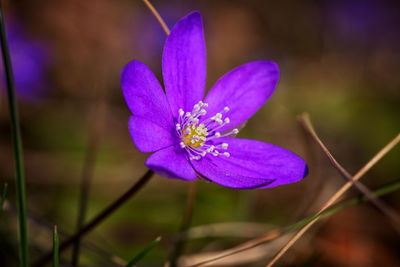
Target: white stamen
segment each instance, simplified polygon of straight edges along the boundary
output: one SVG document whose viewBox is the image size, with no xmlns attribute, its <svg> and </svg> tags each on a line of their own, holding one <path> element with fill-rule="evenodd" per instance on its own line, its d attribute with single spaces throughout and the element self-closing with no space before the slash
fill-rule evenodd
<svg viewBox="0 0 400 267">
<path fill-rule="evenodd" d="M 218 138 L 235 135 L 239 132 L 238 129 L 233 129 L 228 132 L 222 133 L 217 130 L 230 123 L 230 118 L 226 117 L 223 115 L 230 110 L 227 106 L 213 116 L 206 119 L 201 118 L 208 113 L 205 108 L 207 108 L 209 104 L 200 101 L 194 105 L 191 112 L 186 112 L 182 109 L 178 109 L 179 116 L 175 125 L 177 132 L 181 139 L 180 145 L 188 154 L 190 160 L 198 160 L 204 157 L 208 154 L 215 156 L 221 155 L 227 157 L 231 156 L 229 152 L 219 152 L 222 150 L 227 150 L 228 146 L 228 143 L 224 143 L 218 142 Z M 213 144 L 210 143 L 212 139 Z"/>
</svg>

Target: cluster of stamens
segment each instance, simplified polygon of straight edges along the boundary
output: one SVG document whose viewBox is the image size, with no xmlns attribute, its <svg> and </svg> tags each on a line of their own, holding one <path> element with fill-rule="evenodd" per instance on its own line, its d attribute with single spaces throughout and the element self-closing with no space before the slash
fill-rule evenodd
<svg viewBox="0 0 400 267">
<path fill-rule="evenodd" d="M 204 120 L 200 124 L 201 117 L 206 115 L 208 104 L 200 101 L 194 105 L 192 112 L 184 112 L 181 108 L 179 111 L 178 121 L 176 124 L 176 129 L 178 134 L 181 139 L 180 146 L 188 152 L 190 160 L 194 159 L 198 160 L 205 156 L 208 153 L 214 156 L 222 155 L 228 157 L 230 156 L 229 152 L 221 152 L 221 150 L 227 150 L 228 146 L 228 143 L 207 142 L 220 137 L 235 135 L 239 132 L 236 128 L 226 133 L 221 134 L 218 130 L 231 121 L 228 117 L 223 118 L 223 114 L 229 111 L 229 107 L 226 107 L 221 111 L 213 116 Z"/>
</svg>

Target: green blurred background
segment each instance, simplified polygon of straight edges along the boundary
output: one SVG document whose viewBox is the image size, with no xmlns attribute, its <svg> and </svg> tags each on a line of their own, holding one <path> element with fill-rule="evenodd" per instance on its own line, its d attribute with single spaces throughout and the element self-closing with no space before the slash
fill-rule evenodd
<svg viewBox="0 0 400 267">
<path fill-rule="evenodd" d="M 230 69 L 251 60 L 268 59 L 277 62 L 281 71 L 280 82 L 273 96 L 246 125 L 238 136 L 273 143 L 292 150 L 307 160 L 310 172 L 307 178 L 298 183 L 265 190 L 240 191 L 224 188 L 215 184 L 198 181 L 191 226 L 200 226 L 218 223 L 228 223 L 213 233 L 187 242 L 181 262 L 182 266 L 198 257 L 236 245 L 275 227 L 287 225 L 315 212 L 345 181 L 301 128 L 295 118 L 303 112 L 308 112 L 317 132 L 340 163 L 352 174 L 361 168 L 376 152 L 398 134 L 400 126 L 400 5 L 398 1 L 346 0 L 272 1 L 252 0 L 242 1 L 208 0 L 156 1 L 152 2 L 170 27 L 190 11 L 197 10 L 203 15 L 207 49 L 207 88 Z M 91 219 L 132 185 L 146 172 L 145 161 L 148 155 L 139 152 L 132 143 L 127 126 L 130 114 L 122 96 L 119 78 L 122 69 L 130 60 L 137 59 L 148 65 L 160 77 L 161 57 L 165 34 L 143 2 L 138 0 L 105 0 L 87 1 L 69 0 L 49 1 L 22 0 L 18 1 L 4 1 L 6 22 L 19 27 L 15 34 L 22 35 L 23 43 L 40 43 L 41 54 L 29 70 L 30 53 L 14 71 L 36 75 L 18 89 L 24 149 L 27 189 L 27 205 L 29 213 L 43 222 L 29 220 L 29 235 L 32 262 L 51 249 L 52 232 L 43 224 L 56 225 L 68 233 L 75 232 L 82 175 L 91 177 L 86 221 Z M 87 248 L 87 242 L 127 261 L 158 236 L 164 237 L 161 243 L 145 257 L 139 266 L 163 266 L 174 235 L 179 231 L 185 208 L 189 183 L 157 176 L 143 190 L 84 238 L 80 261 L 80 266 L 115 266 L 112 262 L 94 248 Z M 320 223 L 279 262 L 280 266 L 400 266 L 400 240 L 387 218 L 368 203 L 338 213 Z M 3 81 L 0 91 L 0 182 L 9 184 L 7 199 L 15 206 L 14 173 L 8 107 Z M 8 209 L 0 214 L 0 266 L 16 266 L 18 261 L 17 226 L 15 213 Z M 361 180 L 373 190 L 400 178 L 400 148 L 396 147 Z M 219 266 L 264 266 L 282 245 L 284 239 L 235 258 L 233 262 L 218 262 Z M 400 192 L 382 198 L 397 211 L 400 206 Z M 71 257 L 69 251 L 61 256 L 67 267 Z M 30 46 L 25 51 L 39 52 Z M 237 225 L 233 222 L 246 222 L 250 224 Z M 358 194 L 353 189 L 348 196 Z"/>
</svg>

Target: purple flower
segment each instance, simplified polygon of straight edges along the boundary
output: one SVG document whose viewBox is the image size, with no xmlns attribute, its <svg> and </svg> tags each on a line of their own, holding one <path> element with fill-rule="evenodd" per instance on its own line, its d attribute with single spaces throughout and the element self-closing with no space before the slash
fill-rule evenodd
<svg viewBox="0 0 400 267">
<path fill-rule="evenodd" d="M 146 160 L 146 165 L 154 171 L 167 177 L 188 180 L 202 178 L 227 187 L 242 189 L 265 188 L 296 182 L 305 177 L 307 173 L 307 166 L 301 158 L 289 151 L 274 145 L 253 140 L 233 138 L 239 131 L 234 127 L 242 124 L 254 114 L 269 98 L 276 86 L 279 78 L 278 66 L 272 61 L 255 61 L 240 66 L 226 74 L 216 82 L 204 99 L 206 72 L 206 52 L 201 14 L 193 12 L 179 21 L 172 30 L 164 47 L 162 65 L 165 93 L 156 77 L 148 67 L 139 61 L 132 61 L 123 69 L 121 80 L 124 97 L 133 115 L 129 121 L 129 128 L 133 141 L 138 149 L 143 152 L 155 152 Z"/>
<path fill-rule="evenodd" d="M 21 24 L 14 20 L 9 20 L 7 26 L 7 34 L 10 50 L 15 82 L 18 96 L 24 100 L 35 102 L 41 99 L 44 95 L 46 87 L 46 72 L 50 64 L 50 57 L 48 47 L 41 41 L 30 38 L 24 30 Z M 1 87 L 5 88 L 5 76 L 2 63 L 0 69 L 0 78 L 3 82 Z"/>
</svg>

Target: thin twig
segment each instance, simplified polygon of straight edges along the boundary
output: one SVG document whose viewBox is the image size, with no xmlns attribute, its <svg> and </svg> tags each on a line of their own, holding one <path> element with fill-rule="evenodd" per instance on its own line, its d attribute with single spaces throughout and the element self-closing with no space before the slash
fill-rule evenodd
<svg viewBox="0 0 400 267">
<path fill-rule="evenodd" d="M 300 115 L 299 121 L 303 128 L 310 134 L 313 139 L 319 146 L 328 158 L 332 164 L 345 179 L 353 184 L 355 188 L 367 197 L 372 204 L 373 204 L 383 213 L 390 219 L 392 224 L 397 232 L 400 233 L 400 218 L 398 214 L 392 208 L 388 206 L 382 201 L 375 196 L 365 185 L 360 182 L 353 179 L 350 173 L 347 172 L 337 161 L 323 143 L 320 139 L 316 133 L 314 128 L 310 120 L 309 115 L 305 113 L 301 117 Z"/>
<path fill-rule="evenodd" d="M 153 176 L 154 172 L 149 169 L 130 189 L 111 204 L 98 215 L 87 224 L 79 231 L 66 240 L 67 241 L 62 242 L 59 248 L 60 253 L 61 253 L 78 239 L 88 233 L 92 230 L 99 224 L 116 210 L 123 204 L 138 192 L 150 179 Z M 50 252 L 37 261 L 33 266 L 37 267 L 45 265 L 52 257 L 52 252 Z"/>
<path fill-rule="evenodd" d="M 142 0 L 149 9 L 157 20 L 166 34 L 168 36 L 170 33 L 170 31 L 167 25 L 158 12 L 151 3 L 147 0 Z"/>
<path fill-rule="evenodd" d="M 317 219 L 324 218 L 331 215 L 344 209 L 360 203 L 368 201 L 368 199 L 363 195 L 353 198 L 330 207 L 318 214 L 304 218 L 301 220 L 291 225 L 287 226 L 283 228 L 274 229 L 260 237 L 250 240 L 232 248 L 222 251 L 217 255 L 213 257 L 196 264 L 189 266 L 194 267 L 206 266 L 214 262 L 238 253 L 246 251 L 271 241 L 283 235 L 291 232 L 295 230 L 299 229 L 311 221 Z M 382 196 L 396 191 L 400 189 L 400 180 L 393 183 L 378 189 L 373 192 L 377 196 Z"/>
<path fill-rule="evenodd" d="M 364 167 L 353 176 L 353 180 L 357 181 L 370 169 L 385 155 L 397 144 L 400 142 L 400 133 L 395 138 L 377 153 Z M 301 229 L 297 234 L 292 237 L 289 241 L 276 255 L 268 264 L 267 267 L 269 267 L 276 263 L 297 240 L 317 221 L 319 217 L 317 217 L 314 219 Z M 348 182 L 340 188 L 325 204 L 319 211 L 317 214 L 318 215 L 323 211 L 330 206 L 340 198 L 351 186 L 353 182 Z"/>
<path fill-rule="evenodd" d="M 0 32 L 1 46 L 4 68 L 6 76 L 8 97 L 11 123 L 11 131 L 13 142 L 13 146 L 16 180 L 16 189 L 18 213 L 19 237 L 19 248 L 20 266 L 29 267 L 29 258 L 28 235 L 26 212 L 26 203 L 25 182 L 23 158 L 23 152 L 21 135 L 20 124 L 14 79 L 10 53 L 8 46 L 4 15 L 2 5 L 0 0 Z"/>
<path fill-rule="evenodd" d="M 190 266 L 191 267 L 195 267 L 206 266 L 211 263 L 219 260 L 236 254 L 253 248 L 270 241 L 275 239 L 279 237 L 284 233 L 283 229 L 275 229 L 260 237 L 250 240 L 232 248 L 223 251 L 218 255 L 211 258 Z"/>
</svg>

